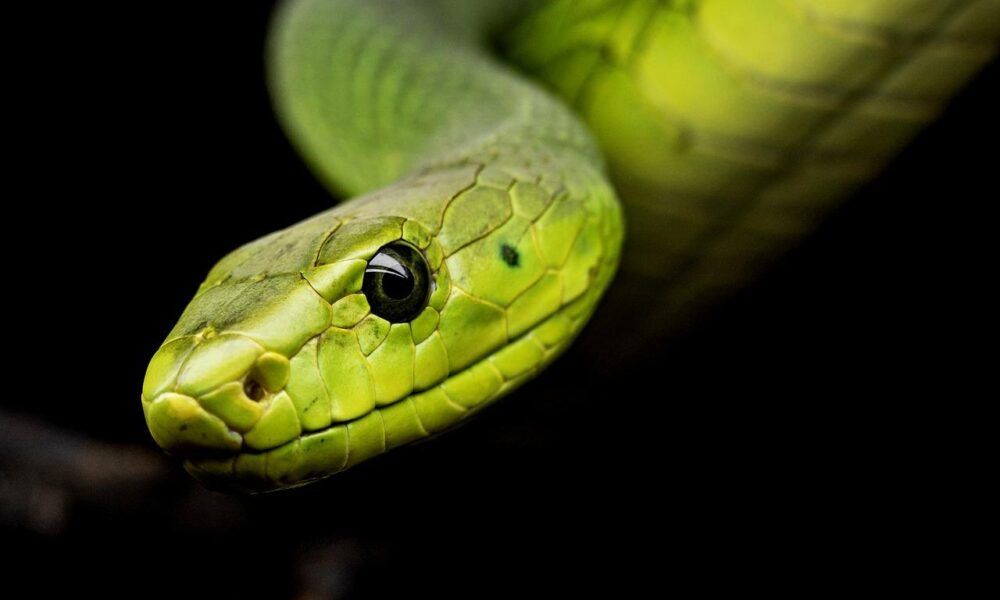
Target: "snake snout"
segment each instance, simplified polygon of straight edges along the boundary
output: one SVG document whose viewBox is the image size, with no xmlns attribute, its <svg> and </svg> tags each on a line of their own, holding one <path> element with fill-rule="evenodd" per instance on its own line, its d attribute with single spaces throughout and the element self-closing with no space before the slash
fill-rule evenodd
<svg viewBox="0 0 1000 600">
<path fill-rule="evenodd" d="M 207 332 L 170 341 L 160 348 L 150 363 L 143 386 L 143 408 L 150 431 L 157 444 L 170 453 L 186 457 L 239 452 L 245 444 L 253 448 L 283 436 L 284 430 L 280 416 L 287 412 L 288 396 L 283 391 L 290 375 L 290 363 L 284 356 L 266 350 L 254 340 L 240 334 Z"/>
</svg>

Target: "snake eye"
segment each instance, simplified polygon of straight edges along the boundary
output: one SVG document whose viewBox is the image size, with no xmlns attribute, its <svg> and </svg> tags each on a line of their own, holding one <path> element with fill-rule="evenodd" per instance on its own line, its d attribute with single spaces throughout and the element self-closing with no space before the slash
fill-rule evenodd
<svg viewBox="0 0 1000 600">
<path fill-rule="evenodd" d="M 418 316 L 426 305 L 430 289 L 430 275 L 425 259 L 419 251 L 407 244 L 397 242 L 382 247 L 369 262 L 364 275 L 362 290 L 374 314 L 391 322 L 407 322 Z"/>
</svg>

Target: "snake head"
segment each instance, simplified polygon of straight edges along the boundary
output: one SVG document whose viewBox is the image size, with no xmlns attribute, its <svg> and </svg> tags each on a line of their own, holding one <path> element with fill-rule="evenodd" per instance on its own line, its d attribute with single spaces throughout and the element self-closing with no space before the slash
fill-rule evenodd
<svg viewBox="0 0 1000 600">
<path fill-rule="evenodd" d="M 216 265 L 148 367 L 141 396 L 151 436 L 164 450 L 183 459 L 189 472 L 207 482 L 256 491 L 294 486 L 335 473 L 390 449 L 443 431 L 521 384 L 551 361 L 585 322 L 615 268 L 617 244 L 603 244 L 601 220 L 589 216 L 589 206 L 532 184 L 481 185 L 482 169 L 464 166 L 432 172 L 358 199 L 238 249 Z"/>
</svg>

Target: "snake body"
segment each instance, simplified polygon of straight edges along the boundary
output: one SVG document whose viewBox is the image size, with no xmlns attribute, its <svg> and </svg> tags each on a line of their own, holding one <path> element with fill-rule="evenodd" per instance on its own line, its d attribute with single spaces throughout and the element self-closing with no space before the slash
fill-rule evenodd
<svg viewBox="0 0 1000 600">
<path fill-rule="evenodd" d="M 257 491 L 301 485 L 453 426 L 529 380 L 561 353 L 590 319 L 621 262 L 624 266 L 600 321 L 637 343 L 657 340 L 699 306 L 751 276 L 768 258 L 806 232 L 824 210 L 874 175 L 995 52 L 1000 29 L 1000 3 L 993 0 L 860 2 L 841 0 L 630 0 L 470 3 L 453 0 L 293 0 L 278 11 L 271 40 L 272 87 L 280 119 L 304 158 L 330 188 L 352 200 L 233 251 L 214 267 L 148 367 L 141 396 L 152 438 L 201 480 Z M 635 318 L 638 304 L 655 307 L 650 318 Z M 495 56 L 497 44 L 517 68 Z"/>
</svg>

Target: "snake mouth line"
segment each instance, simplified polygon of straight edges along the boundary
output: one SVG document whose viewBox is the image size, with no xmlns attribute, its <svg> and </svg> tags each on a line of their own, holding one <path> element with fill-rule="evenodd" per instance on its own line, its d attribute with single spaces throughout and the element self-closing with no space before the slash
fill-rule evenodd
<svg viewBox="0 0 1000 600">
<path fill-rule="evenodd" d="M 435 385 L 420 391 L 415 391 L 408 395 L 389 403 L 378 406 L 363 415 L 349 419 L 332 423 L 328 426 L 323 428 L 305 431 L 298 437 L 271 448 L 263 449 L 254 449 L 243 445 L 240 450 L 230 453 L 220 453 L 224 455 L 264 455 L 289 446 L 293 445 L 304 437 L 321 434 L 338 427 L 346 427 L 393 407 L 411 400 L 415 397 L 440 390 L 452 405 L 469 414 L 482 406 L 466 406 L 451 399 L 444 388 L 448 383 L 461 377 L 474 369 L 480 368 L 505 348 L 522 341 L 530 336 L 539 327 L 548 321 L 547 319 L 533 329 L 526 331 L 511 339 L 504 347 L 453 373 Z M 522 373 L 514 376 L 527 379 L 537 371 L 539 364 L 533 364 Z M 562 311 L 552 315 L 549 319 L 558 316 Z M 504 379 L 504 375 L 497 370 L 498 376 Z M 424 428 L 428 435 L 433 435 L 428 429 Z M 230 429 L 234 433 L 240 435 L 242 440 L 243 435 Z M 509 383 L 505 378 L 504 383 Z M 497 369 L 493 366 L 491 370 Z"/>
<path fill-rule="evenodd" d="M 572 338 L 585 320 L 585 314 L 573 314 L 576 303 L 570 303 L 534 327 L 513 338 L 501 348 L 452 374 L 434 386 L 373 409 L 364 415 L 306 432 L 293 439 L 271 448 L 258 450 L 246 447 L 227 453 L 185 457 L 185 467 L 199 479 L 257 492 L 303 484 L 332 475 L 396 447 L 433 436 L 458 424 L 536 375 L 540 369 L 553 360 Z"/>
</svg>

